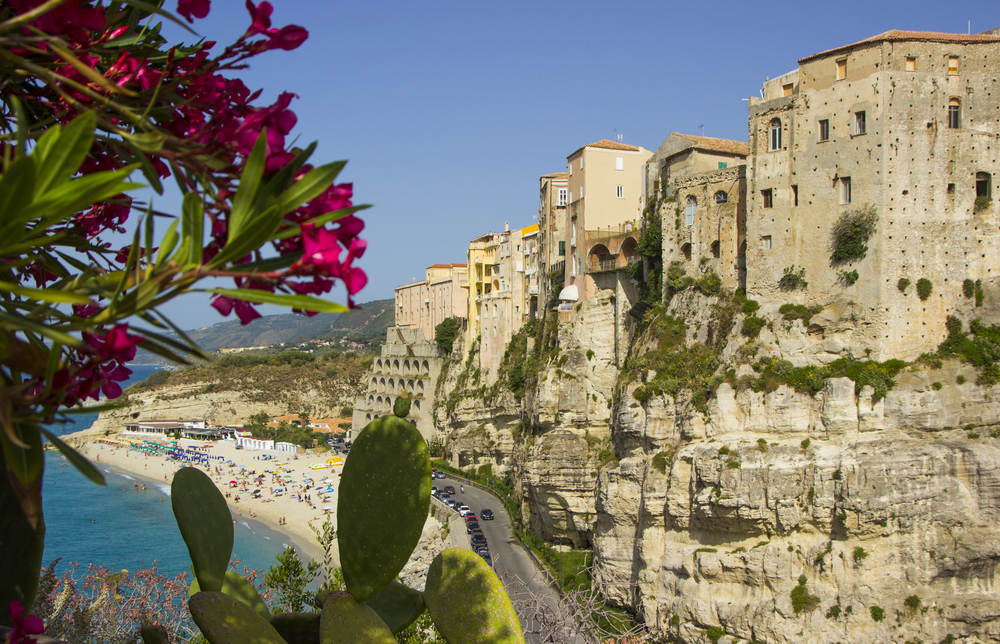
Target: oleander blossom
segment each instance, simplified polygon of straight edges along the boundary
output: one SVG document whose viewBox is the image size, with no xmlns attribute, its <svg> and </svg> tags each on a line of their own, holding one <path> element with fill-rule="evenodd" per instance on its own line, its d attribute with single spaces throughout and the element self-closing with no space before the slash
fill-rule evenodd
<svg viewBox="0 0 1000 644">
<path fill-rule="evenodd" d="M 193 23 L 193 18 L 203 19 L 207 16 L 210 10 L 210 0 L 178 0 L 177 12 L 185 18 L 188 22 Z"/>
<path fill-rule="evenodd" d="M 45 628 L 42 620 L 37 617 L 30 615 L 24 615 L 24 609 L 20 601 L 14 600 L 9 603 L 8 610 L 13 626 L 6 640 L 7 644 L 31 644 L 37 641 L 31 635 L 40 634 L 44 632 Z"/>
</svg>

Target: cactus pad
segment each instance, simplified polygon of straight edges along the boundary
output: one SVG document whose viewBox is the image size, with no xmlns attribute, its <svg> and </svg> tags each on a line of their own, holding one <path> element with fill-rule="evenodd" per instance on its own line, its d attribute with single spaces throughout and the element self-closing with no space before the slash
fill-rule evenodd
<svg viewBox="0 0 1000 644">
<path fill-rule="evenodd" d="M 248 581 L 233 571 L 226 571 L 221 591 L 229 596 L 239 600 L 254 610 L 265 619 L 272 620 L 270 612 L 254 586 Z M 192 581 L 189 591 L 189 598 L 201 590 L 197 577 Z"/>
<path fill-rule="evenodd" d="M 395 581 L 386 586 L 378 595 L 364 603 L 377 613 L 394 634 L 398 633 L 416 620 L 424 610 L 423 594 Z"/>
<path fill-rule="evenodd" d="M 360 602 L 368 601 L 394 580 L 408 560 L 420 537 L 428 512 L 430 496 L 430 463 L 426 444 L 416 428 L 408 421 L 392 416 L 384 416 L 367 425 L 355 440 L 343 470 L 338 503 L 338 539 L 343 574 L 348 591 Z"/>
<path fill-rule="evenodd" d="M 404 418 L 408 415 L 411 405 L 411 403 L 409 399 L 403 396 L 398 396 L 393 406 L 393 414 L 399 418 Z"/>
<path fill-rule="evenodd" d="M 525 640 L 516 614 L 502 584 L 493 571 L 478 555 L 466 549 L 449 549 L 438 555 L 429 567 L 424 596 L 424 600 L 436 626 L 450 644 L 476 642 L 480 644 L 523 644 Z"/>
<path fill-rule="evenodd" d="M 201 591 L 221 591 L 232 551 L 234 536 L 233 523 L 224 497 L 207 475 L 195 468 L 185 467 L 177 472 L 171 485 L 171 505 L 177 523 L 188 549 Z"/>
<path fill-rule="evenodd" d="M 396 644 L 397 641 L 391 631 L 374 610 L 364 604 L 358 603 L 350 593 L 338 591 L 330 594 L 321 613 L 320 632 L 320 640 L 322 644 L 354 644 L 363 642 L 367 644 Z"/>
<path fill-rule="evenodd" d="M 287 644 L 269 622 L 244 603 L 221 592 L 199 592 L 189 599 L 188 604 L 193 619 L 210 644 Z"/>
<path fill-rule="evenodd" d="M 291 644 L 320 644 L 320 630 L 321 614 L 317 612 L 308 613 L 280 613 L 273 616 L 270 621 L 271 625 L 275 628 L 285 641 Z"/>
</svg>

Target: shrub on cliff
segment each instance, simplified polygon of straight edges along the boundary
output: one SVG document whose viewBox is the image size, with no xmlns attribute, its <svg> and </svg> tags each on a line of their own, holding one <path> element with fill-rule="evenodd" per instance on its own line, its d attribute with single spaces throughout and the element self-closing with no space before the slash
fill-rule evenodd
<svg viewBox="0 0 1000 644">
<path fill-rule="evenodd" d="M 446 354 L 451 353 L 456 335 L 460 327 L 461 323 L 460 319 L 456 317 L 449 317 L 438 324 L 435 328 L 435 342 L 437 346 L 443 350 Z"/>
<path fill-rule="evenodd" d="M 843 261 L 854 262 L 865 258 L 868 250 L 867 243 L 876 229 L 878 218 L 875 206 L 870 204 L 857 209 L 844 212 L 835 223 L 831 231 L 831 258 L 836 262 Z"/>
</svg>

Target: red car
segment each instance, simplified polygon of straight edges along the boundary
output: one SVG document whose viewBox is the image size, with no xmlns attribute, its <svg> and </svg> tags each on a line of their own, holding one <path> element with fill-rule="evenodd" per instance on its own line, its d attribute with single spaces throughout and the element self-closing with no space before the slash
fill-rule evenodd
<svg viewBox="0 0 1000 644">
<path fill-rule="evenodd" d="M 445 487 L 444 488 L 444 493 L 451 494 L 455 494 L 455 488 L 452 486 L 447 486 Z"/>
<path fill-rule="evenodd" d="M 475 514 L 475 513 L 470 512 L 466 515 L 465 519 L 467 523 L 475 521 L 479 521 L 478 520 Z"/>
</svg>

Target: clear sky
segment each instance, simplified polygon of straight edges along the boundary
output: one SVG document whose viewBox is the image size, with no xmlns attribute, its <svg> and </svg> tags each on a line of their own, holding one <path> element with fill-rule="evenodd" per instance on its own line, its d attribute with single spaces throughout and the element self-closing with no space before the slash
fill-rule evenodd
<svg viewBox="0 0 1000 644">
<path fill-rule="evenodd" d="M 392 297 L 395 286 L 423 278 L 425 268 L 432 263 L 464 262 L 468 241 L 484 233 L 529 225 L 537 219 L 539 175 L 565 170 L 565 157 L 585 144 L 622 134 L 624 142 L 654 150 L 670 132 L 747 140 L 747 96 L 758 94 L 763 80 L 795 69 L 799 58 L 895 29 L 967 33 L 1000 27 L 1000 3 L 983 1 L 831 2 L 498 2 L 437 0 L 433 2 L 274 0 L 273 26 L 297 24 L 308 28 L 311 37 L 294 52 L 275 51 L 259 56 L 242 76 L 250 89 L 263 88 L 262 106 L 286 90 L 300 96 L 291 106 L 299 118 L 295 132 L 303 143 L 319 141 L 314 161 L 350 160 L 340 180 L 354 182 L 355 202 L 374 205 L 364 213 L 368 251 L 360 263 L 370 276 L 358 302 Z M 193 24 L 198 34 L 224 44 L 235 40 L 250 23 L 243 1 L 214 0 L 210 16 Z M 176 319 L 184 329 L 212 324 L 223 319 L 203 304 L 182 303 Z M 191 35 L 169 27 L 170 38 L 191 40 Z M 339 284 L 332 297 L 345 302 L 345 290 Z"/>
</svg>

